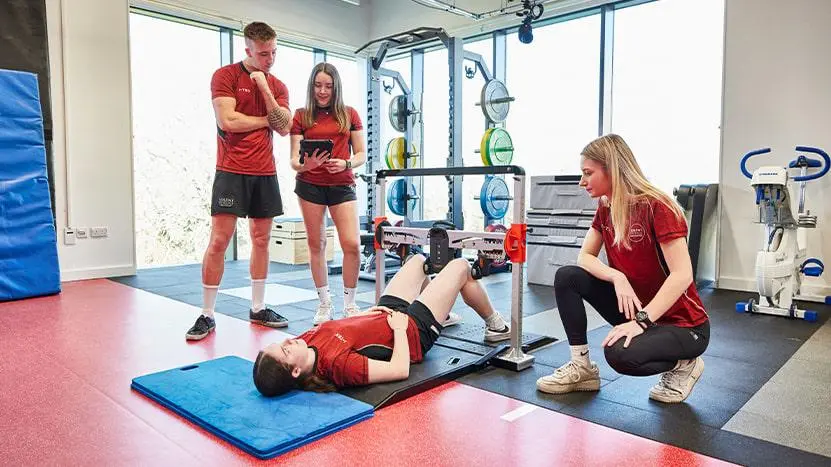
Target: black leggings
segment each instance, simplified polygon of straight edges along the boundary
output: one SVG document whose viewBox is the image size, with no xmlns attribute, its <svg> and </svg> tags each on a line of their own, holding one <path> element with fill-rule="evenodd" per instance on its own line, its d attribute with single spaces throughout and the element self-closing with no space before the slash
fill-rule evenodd
<svg viewBox="0 0 831 467">
<path fill-rule="evenodd" d="M 637 376 L 647 376 L 662 373 L 673 369 L 678 360 L 695 358 L 703 354 L 709 344 L 709 320 L 696 327 L 688 328 L 670 325 L 658 325 L 650 328 L 640 335 L 632 339 L 628 348 L 623 347 L 626 338 L 620 339 L 610 347 L 604 347 L 606 360 L 613 369 L 622 374 Z M 559 268 L 555 276 L 555 291 L 558 308 L 570 345 L 574 346 L 587 344 L 587 318 L 583 300 L 591 304 L 606 321 L 613 325 L 624 324 L 628 319 L 619 310 L 615 290 L 613 284 L 596 278 L 579 266 L 570 265 Z"/>
</svg>

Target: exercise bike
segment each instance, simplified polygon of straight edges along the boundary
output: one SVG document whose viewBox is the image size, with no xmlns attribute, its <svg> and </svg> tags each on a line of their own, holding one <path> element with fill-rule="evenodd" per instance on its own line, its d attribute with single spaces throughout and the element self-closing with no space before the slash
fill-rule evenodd
<svg viewBox="0 0 831 467">
<path fill-rule="evenodd" d="M 786 167 L 776 166 L 763 166 L 750 173 L 747 168 L 747 162 L 752 157 L 771 152 L 770 148 L 759 149 L 745 154 L 740 163 L 742 173 L 751 180 L 751 185 L 755 190 L 759 216 L 758 223 L 765 224 L 764 247 L 757 254 L 755 267 L 759 299 L 736 303 L 736 311 L 742 313 L 756 313 L 804 319 L 813 323 L 817 318 L 816 312 L 799 309 L 794 300 L 808 301 L 831 304 L 831 298 L 800 294 L 803 276 L 818 277 L 824 273 L 824 265 L 819 258 L 807 258 L 806 247 L 806 229 L 816 228 L 818 218 L 805 209 L 805 187 L 807 182 L 818 179 L 828 173 L 831 163 L 829 155 L 820 149 L 803 146 L 796 146 L 797 153 L 811 153 L 821 156 L 823 160 L 811 159 L 801 154 Z M 788 185 L 789 180 L 796 182 L 798 187 L 798 206 L 796 219 L 792 213 L 791 194 Z M 790 169 L 799 169 L 799 175 L 791 177 L 789 173 Z M 809 175 L 808 170 L 820 169 Z"/>
</svg>

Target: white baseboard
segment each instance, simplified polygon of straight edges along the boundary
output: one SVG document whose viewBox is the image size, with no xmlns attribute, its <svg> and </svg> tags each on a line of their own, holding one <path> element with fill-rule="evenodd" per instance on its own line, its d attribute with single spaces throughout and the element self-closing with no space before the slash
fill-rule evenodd
<svg viewBox="0 0 831 467">
<path fill-rule="evenodd" d="M 91 268 L 67 270 L 61 271 L 61 281 L 65 282 L 114 277 L 136 275 L 136 267 L 132 265 L 120 265 L 100 268 Z"/>
<path fill-rule="evenodd" d="M 753 293 L 757 292 L 756 279 L 750 279 L 731 277 L 722 277 L 718 279 L 718 289 L 723 289 L 748 292 Z M 831 286 L 814 284 L 802 284 L 802 294 L 816 296 L 822 299 L 827 296 L 831 296 Z"/>
</svg>

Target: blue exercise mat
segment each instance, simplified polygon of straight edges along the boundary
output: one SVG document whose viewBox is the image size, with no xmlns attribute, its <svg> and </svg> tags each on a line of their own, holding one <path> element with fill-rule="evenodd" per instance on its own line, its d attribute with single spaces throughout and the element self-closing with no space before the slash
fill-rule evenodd
<svg viewBox="0 0 831 467">
<path fill-rule="evenodd" d="M 138 377 L 132 380 L 132 388 L 228 442 L 260 459 L 269 459 L 372 417 L 375 409 L 370 405 L 338 393 L 317 393 L 297 390 L 276 398 L 264 398 L 253 385 L 253 362 L 237 357 L 229 356 L 192 365 Z"/>
<path fill-rule="evenodd" d="M 60 293 L 60 279 L 55 228 L 53 223 L 41 110 L 38 91 L 38 81 L 35 74 L 0 69 L 0 272 L 0 301 L 18 299 Z"/>
</svg>

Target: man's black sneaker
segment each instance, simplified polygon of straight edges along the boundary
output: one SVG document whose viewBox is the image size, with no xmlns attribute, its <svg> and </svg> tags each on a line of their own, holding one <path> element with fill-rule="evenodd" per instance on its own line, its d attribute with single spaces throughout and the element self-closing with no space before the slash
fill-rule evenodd
<svg viewBox="0 0 831 467">
<path fill-rule="evenodd" d="M 193 326 L 188 331 L 186 335 L 186 340 L 201 340 L 214 330 L 216 326 L 214 319 L 204 315 L 200 315 Z"/>
<path fill-rule="evenodd" d="M 274 328 L 288 327 L 288 320 L 284 317 L 269 308 L 265 308 L 256 312 L 250 310 L 249 318 L 251 322 Z"/>
</svg>

